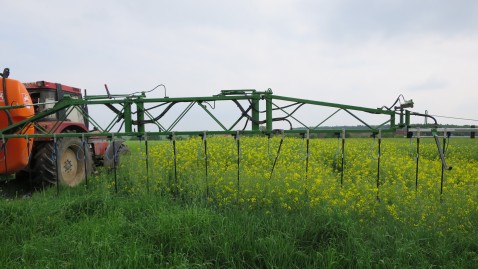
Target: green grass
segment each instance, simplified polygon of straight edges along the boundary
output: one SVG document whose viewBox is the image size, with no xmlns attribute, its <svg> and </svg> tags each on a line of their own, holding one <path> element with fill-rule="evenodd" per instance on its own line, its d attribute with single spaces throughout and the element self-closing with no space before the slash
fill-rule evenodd
<svg viewBox="0 0 478 269">
<path fill-rule="evenodd" d="M 478 262 L 478 237 L 476 232 L 471 234 L 450 233 L 430 228 L 413 228 L 397 222 L 392 218 L 368 219 L 364 224 L 358 221 L 360 216 L 317 208 L 289 211 L 276 207 L 246 210 L 239 207 L 217 208 L 198 203 L 188 204 L 170 197 L 148 194 L 126 196 L 112 193 L 99 187 L 90 185 L 89 191 L 82 187 L 68 190 L 63 188 L 57 197 L 54 188 L 27 198 L 0 200 L 0 263 L 2 268 L 474 268 Z"/>
<path fill-rule="evenodd" d="M 118 193 L 115 192 L 113 173 L 102 172 L 90 178 L 88 188 L 83 185 L 73 189 L 61 188 L 58 195 L 55 187 L 25 197 L 22 191 L 15 199 L 16 188 L 0 190 L 0 268 L 476 268 L 478 259 L 478 214 L 475 176 L 478 145 L 467 140 L 452 141 L 447 157 L 455 168 L 447 174 L 444 195 L 439 195 L 440 164 L 436 155 L 436 146 L 425 140 L 421 151 L 420 182 L 418 193 L 414 187 L 414 163 L 408 155 L 409 145 L 407 140 L 401 148 L 395 147 L 391 139 L 383 143 L 383 179 L 387 178 L 380 190 L 381 201 L 375 199 L 376 191 L 367 189 L 374 186 L 376 164 L 368 155 L 370 143 L 349 142 L 345 183 L 341 188 L 337 181 L 322 181 L 323 189 L 311 189 L 307 195 L 300 196 L 302 203 L 292 208 L 283 207 L 283 202 L 293 203 L 286 191 L 270 203 L 242 202 L 235 197 L 236 168 L 232 161 L 230 149 L 212 140 L 209 176 L 210 198 L 217 194 L 218 199 L 208 199 L 204 193 L 203 161 L 198 161 L 198 141 L 191 140 L 178 143 L 178 171 L 182 189 L 179 195 L 173 195 L 175 189 L 169 187 L 175 179 L 172 172 L 171 148 L 168 143 L 151 143 L 150 170 L 150 192 L 146 189 L 144 162 L 140 147 L 132 148 L 132 153 L 117 171 Z M 286 181 L 288 173 L 303 170 L 303 160 L 293 160 L 278 165 L 273 183 L 266 193 L 262 188 L 260 169 L 254 171 L 264 154 L 263 169 L 271 170 L 266 148 L 259 150 L 244 150 L 241 186 L 245 194 L 248 180 L 254 184 L 249 186 L 258 201 L 261 196 L 254 193 L 270 195 L 273 186 L 278 190 L 301 190 L 302 185 L 293 186 L 294 180 Z M 320 171 L 335 177 L 340 174 L 325 169 L 334 155 L 336 144 L 335 140 L 312 155 L 309 180 Z M 294 148 L 286 148 L 292 142 L 287 140 L 282 152 L 297 152 Z M 367 170 L 373 171 L 370 176 L 352 181 Z M 248 160 L 254 160 L 256 166 L 246 165 Z M 224 184 L 218 184 L 218 177 L 224 177 Z M 223 155 L 214 155 L 215 146 Z M 257 152 L 262 153 L 259 157 L 247 156 Z M 232 188 L 232 192 L 223 192 L 226 187 Z M 229 199 L 221 204 L 220 197 Z M 260 183 L 258 188 L 254 189 L 256 181 Z M 247 178 L 247 172 L 255 176 Z M 285 181 L 289 186 L 279 185 Z M 169 166 L 160 166 L 167 161 Z"/>
</svg>

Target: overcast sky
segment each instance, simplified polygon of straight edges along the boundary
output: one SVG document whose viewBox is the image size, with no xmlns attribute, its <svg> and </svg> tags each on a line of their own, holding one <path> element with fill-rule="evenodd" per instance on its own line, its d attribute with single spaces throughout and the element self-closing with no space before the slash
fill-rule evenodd
<svg viewBox="0 0 478 269">
<path fill-rule="evenodd" d="M 128 93 L 148 90 L 161 83 L 167 85 L 168 96 L 207 96 L 216 94 L 222 89 L 250 88 L 260 90 L 273 89 L 274 94 L 376 108 L 392 104 L 400 93 L 415 102 L 414 111 L 447 116 L 478 119 L 478 1 L 466 0 L 443 1 L 439 0 L 409 1 L 405 0 L 267 1 L 198 1 L 186 0 L 164 1 L 115 1 L 111 0 L 55 1 L 0 0 L 1 6 L 0 68 L 9 67 L 13 78 L 23 81 L 49 80 L 87 89 L 89 94 L 103 94 L 105 82 L 114 93 Z M 438 118 L 441 123 L 474 124 L 478 122 Z M 154 91 L 153 98 L 164 94 Z M 345 125 L 357 122 L 344 120 Z"/>
</svg>

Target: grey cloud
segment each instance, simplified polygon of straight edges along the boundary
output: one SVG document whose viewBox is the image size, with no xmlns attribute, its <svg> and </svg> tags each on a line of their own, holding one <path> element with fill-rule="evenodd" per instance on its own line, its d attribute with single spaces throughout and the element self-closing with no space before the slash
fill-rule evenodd
<svg viewBox="0 0 478 269">
<path fill-rule="evenodd" d="M 442 90 L 450 87 L 449 83 L 446 80 L 435 77 L 431 77 L 426 80 L 422 82 L 418 83 L 412 84 L 408 87 L 407 86 L 407 90 L 412 91 L 431 91 Z"/>
<path fill-rule="evenodd" d="M 324 35 L 330 38 L 342 40 L 368 39 L 372 37 L 391 38 L 401 37 L 410 35 L 433 34 L 446 37 L 457 35 L 477 35 L 478 25 L 478 1 L 458 0 L 459 1 L 431 0 L 422 1 L 392 0 L 388 1 L 378 0 L 365 2 L 361 1 L 346 0 L 333 2 L 330 6 L 319 2 L 308 2 L 302 5 L 302 9 L 307 16 L 308 23 L 314 24 L 318 35 Z M 322 12 L 325 8 L 327 13 Z"/>
<path fill-rule="evenodd" d="M 440 103 L 431 90 L 444 96 L 453 85 L 457 93 L 449 97 L 451 103 L 462 102 L 454 99 L 461 92 L 475 93 L 476 81 L 473 71 L 477 64 L 478 22 L 477 1 L 447 1 L 337 0 L 291 1 L 287 0 L 253 1 L 184 0 L 170 1 L 131 1 L 115 0 L 93 1 L 89 0 L 73 2 L 57 0 L 37 1 L 7 1 L 3 7 L 7 11 L 0 19 L 5 29 L 0 47 L 4 52 L 3 65 L 11 68 L 17 78 L 26 80 L 47 79 L 88 88 L 89 93 L 103 93 L 102 85 L 106 82 L 115 93 L 131 89 L 144 90 L 160 83 L 167 84 L 169 96 L 202 95 L 216 94 L 216 89 L 250 87 L 263 90 L 271 87 L 278 94 L 342 103 L 375 107 L 397 96 L 382 91 L 379 98 L 371 98 L 378 90 L 390 89 L 391 85 L 413 92 L 410 97 L 425 95 L 423 104 Z M 38 10 L 48 10 L 48 14 Z"/>
</svg>

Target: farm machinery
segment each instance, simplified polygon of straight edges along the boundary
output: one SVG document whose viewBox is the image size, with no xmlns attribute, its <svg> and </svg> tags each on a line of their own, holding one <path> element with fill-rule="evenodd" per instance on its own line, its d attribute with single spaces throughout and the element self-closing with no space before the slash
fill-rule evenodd
<svg viewBox="0 0 478 269">
<path fill-rule="evenodd" d="M 61 136 L 61 134 L 77 135 L 87 133 L 89 124 L 87 117 L 88 110 L 86 104 L 68 112 L 64 109 L 49 113 L 48 111 L 58 102 L 64 99 L 83 99 L 80 89 L 56 83 L 41 81 L 23 84 L 16 80 L 8 79 L 9 70 L 5 69 L 2 75 L 0 97 L 0 105 L 7 108 L 0 115 L 0 128 L 6 128 L 20 122 L 25 122 L 19 128 L 15 128 L 13 132 L 6 133 L 20 135 L 24 137 L 10 137 L 3 135 L 0 144 L 2 150 L 1 157 L 0 174 L 15 174 L 17 178 L 30 178 L 35 182 L 50 183 L 55 184 L 59 182 L 69 186 L 75 186 L 81 182 L 92 172 L 94 165 L 104 164 L 105 153 L 113 151 L 107 140 L 92 137 L 89 141 L 82 140 L 77 136 Z M 118 143 L 117 147 L 123 152 L 127 151 L 126 146 Z"/>
<path fill-rule="evenodd" d="M 112 168 L 116 167 L 121 155 L 129 151 L 124 142 L 124 138 L 135 138 L 147 142 L 148 138 L 168 137 L 174 143 L 177 137 L 185 135 L 206 137 L 212 135 L 230 135 L 236 138 L 239 147 L 239 137 L 245 135 L 263 135 L 269 137 L 276 135 L 297 135 L 308 141 L 313 134 L 328 133 L 342 139 L 342 162 L 343 160 L 346 134 L 361 133 L 368 133 L 378 138 L 379 152 L 380 157 L 380 140 L 383 133 L 393 133 L 401 129 L 409 130 L 411 116 L 429 117 L 435 120 L 435 124 L 430 130 L 436 142 L 444 171 L 451 169 L 446 163 L 443 149 L 438 136 L 436 120 L 430 115 L 408 111 L 413 107 L 413 101 L 398 98 L 391 107 L 372 108 L 340 104 L 274 95 L 272 90 L 258 91 L 250 89 L 232 90 L 223 90 L 217 95 L 202 97 L 168 97 L 164 86 L 165 96 L 160 98 L 146 98 L 146 92 L 117 95 L 111 94 L 106 86 L 107 95 L 82 95 L 80 89 L 60 84 L 43 81 L 24 83 L 9 78 L 9 70 L 5 69 L 0 80 L 0 174 L 15 174 L 17 178 L 29 178 L 35 182 L 42 182 L 75 186 L 87 178 L 96 165 L 104 165 Z M 213 130 L 178 130 L 177 126 L 194 107 L 218 127 Z M 332 109 L 332 113 L 315 124 L 305 124 L 298 114 L 303 107 L 322 108 Z M 321 128 L 323 124 L 339 112 L 343 113 L 359 121 L 361 125 L 356 128 Z M 115 117 L 106 128 L 102 128 L 88 111 L 90 106 L 106 106 Z M 235 105 L 236 118 L 229 127 L 215 110 L 218 103 L 231 103 Z M 358 115 L 360 113 L 385 117 L 384 121 L 378 124 L 372 124 Z M 284 124 L 290 128 L 274 128 L 280 123 Z M 170 124 L 166 125 L 166 118 L 172 114 Z M 228 112 L 226 117 L 230 116 L 234 112 Z M 293 128 L 293 124 L 299 125 L 299 128 Z M 414 132 L 407 132 L 410 137 Z"/>
</svg>

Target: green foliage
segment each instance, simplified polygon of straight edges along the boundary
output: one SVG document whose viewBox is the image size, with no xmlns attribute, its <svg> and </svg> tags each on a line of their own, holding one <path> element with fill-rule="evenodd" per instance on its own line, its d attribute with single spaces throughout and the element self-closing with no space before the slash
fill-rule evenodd
<svg viewBox="0 0 478 269">
<path fill-rule="evenodd" d="M 370 157 L 371 140 L 348 139 L 344 186 L 340 187 L 340 163 L 334 162 L 337 140 L 313 140 L 308 181 L 304 179 L 302 139 L 286 138 L 274 175 L 270 178 L 271 161 L 265 145 L 255 140 L 241 140 L 244 149 L 241 161 L 240 188 L 237 188 L 237 164 L 233 156 L 233 140 L 210 139 L 208 194 L 206 188 L 203 156 L 199 154 L 200 140 L 190 140 L 178 142 L 178 175 L 173 174 L 171 144 L 165 141 L 151 143 L 149 179 L 145 170 L 145 148 L 131 141 L 132 155 L 123 160 L 116 174 L 117 194 L 113 171 L 103 171 L 90 178 L 88 184 L 73 189 L 61 188 L 57 196 L 55 187 L 29 197 L 0 200 L 0 263 L 3 268 L 474 268 L 478 262 L 478 214 L 475 171 L 478 158 L 475 141 L 466 140 L 452 141 L 446 155 L 454 169 L 447 174 L 444 196 L 439 195 L 440 164 L 432 141 L 422 140 L 419 190 L 414 189 L 414 159 L 407 156 L 409 148 L 408 140 L 383 140 L 383 147 L 380 201 L 376 201 L 375 174 L 377 161 Z M 275 138 L 270 145 L 272 156 L 279 145 Z"/>
<path fill-rule="evenodd" d="M 302 209 L 290 211 L 280 207 L 272 207 L 268 209 L 246 209 L 235 206 L 221 208 L 190 204 L 167 197 L 143 194 L 136 196 L 115 195 L 107 191 L 78 189 L 74 190 L 62 190 L 58 197 L 52 190 L 36 195 L 28 199 L 2 200 L 0 204 L 1 222 L 0 262 L 4 268 L 370 268 L 429 268 L 434 266 L 452 268 L 472 268 L 478 261 L 478 242 L 476 234 L 467 235 L 459 233 L 441 234 L 438 229 L 409 227 L 391 217 L 358 222 L 360 216 L 321 209 Z"/>
</svg>

